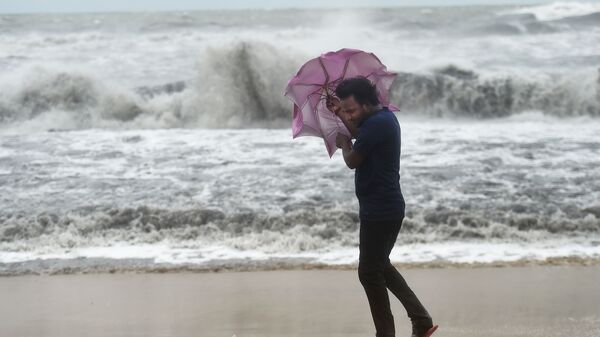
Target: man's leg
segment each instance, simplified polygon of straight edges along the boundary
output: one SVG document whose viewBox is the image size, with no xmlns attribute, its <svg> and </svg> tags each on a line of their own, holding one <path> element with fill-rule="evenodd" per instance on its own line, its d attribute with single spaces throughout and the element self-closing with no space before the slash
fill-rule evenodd
<svg viewBox="0 0 600 337">
<path fill-rule="evenodd" d="M 391 312 L 389 299 L 386 284 L 386 280 L 384 275 L 386 266 L 389 262 L 388 242 L 389 235 L 394 231 L 392 226 L 389 223 L 361 222 L 360 226 L 359 245 L 360 253 L 358 271 L 359 279 L 365 290 L 376 330 L 376 337 L 394 337 L 395 333 L 394 318 Z"/>
<path fill-rule="evenodd" d="M 432 318 L 399 272 L 391 263 L 389 259 L 389 256 L 394 245 L 401 227 L 402 222 L 401 220 L 398 224 L 393 226 L 393 232 L 390 233 L 388 242 L 387 243 L 387 263 L 384 269 L 384 275 L 387 287 L 400 301 L 405 308 L 410 319 L 413 325 L 413 334 L 418 333 L 417 335 L 420 335 L 421 330 L 430 328 L 432 325 Z"/>
<path fill-rule="evenodd" d="M 384 273 L 387 284 L 387 288 L 398 298 L 405 308 L 410 319 L 417 322 L 422 322 L 426 325 L 431 322 L 431 318 L 429 314 L 417 297 L 408 285 L 402 276 L 392 264 L 389 264 L 386 268 Z"/>
</svg>

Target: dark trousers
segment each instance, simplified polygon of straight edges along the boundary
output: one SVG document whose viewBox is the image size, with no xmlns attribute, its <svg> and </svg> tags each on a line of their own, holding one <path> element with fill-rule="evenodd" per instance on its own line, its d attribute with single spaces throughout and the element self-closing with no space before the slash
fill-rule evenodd
<svg viewBox="0 0 600 337">
<path fill-rule="evenodd" d="M 431 325 L 431 317 L 404 279 L 394 266 L 390 263 L 389 256 L 394 245 L 401 227 L 403 218 L 397 221 L 383 222 L 372 222 L 360 221 L 360 237 L 359 247 L 360 251 L 358 271 L 359 279 L 365 290 L 376 330 L 376 337 L 391 337 L 395 336 L 394 318 L 391 312 L 387 288 L 400 300 L 413 324 L 422 325 Z"/>
</svg>

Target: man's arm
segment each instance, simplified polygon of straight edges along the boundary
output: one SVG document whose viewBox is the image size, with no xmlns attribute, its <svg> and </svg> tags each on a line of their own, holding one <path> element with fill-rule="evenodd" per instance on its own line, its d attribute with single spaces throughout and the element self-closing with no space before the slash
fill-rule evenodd
<svg viewBox="0 0 600 337">
<path fill-rule="evenodd" d="M 342 149 L 343 157 L 346 164 L 350 169 L 354 169 L 359 166 L 362 162 L 364 158 L 361 154 L 352 150 L 352 144 L 350 140 L 346 135 L 338 134 L 336 138 L 336 143 L 337 147 Z"/>
</svg>

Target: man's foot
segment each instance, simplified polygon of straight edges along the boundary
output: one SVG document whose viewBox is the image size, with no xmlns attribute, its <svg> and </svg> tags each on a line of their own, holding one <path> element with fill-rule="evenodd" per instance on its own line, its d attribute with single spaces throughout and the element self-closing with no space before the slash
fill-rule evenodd
<svg viewBox="0 0 600 337">
<path fill-rule="evenodd" d="M 433 325 L 428 327 L 420 326 L 413 326 L 413 333 L 411 337 L 429 337 L 436 331 L 439 326 L 437 325 Z"/>
</svg>

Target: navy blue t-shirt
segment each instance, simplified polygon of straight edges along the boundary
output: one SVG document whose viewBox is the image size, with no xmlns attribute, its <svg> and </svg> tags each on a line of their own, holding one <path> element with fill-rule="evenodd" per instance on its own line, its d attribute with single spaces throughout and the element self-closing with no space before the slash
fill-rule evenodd
<svg viewBox="0 0 600 337">
<path fill-rule="evenodd" d="M 359 215 L 361 221 L 392 221 L 402 219 L 405 214 L 405 202 L 400 188 L 399 175 L 401 136 L 400 126 L 396 117 L 386 106 L 366 118 L 359 127 L 356 140 L 352 149 L 363 156 L 364 160 L 355 170 L 355 186 L 360 208 Z"/>
</svg>

